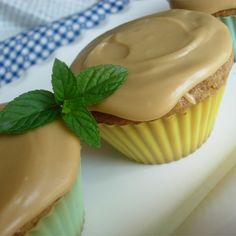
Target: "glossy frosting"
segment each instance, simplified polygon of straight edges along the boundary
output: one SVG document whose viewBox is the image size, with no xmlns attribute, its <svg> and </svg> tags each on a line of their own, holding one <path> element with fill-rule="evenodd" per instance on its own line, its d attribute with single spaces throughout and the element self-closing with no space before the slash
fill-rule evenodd
<svg viewBox="0 0 236 236">
<path fill-rule="evenodd" d="M 0 186 L 1 190 L 0 199 L 0 236 L 12 236 L 17 230 L 37 216 L 64 194 L 69 191 L 76 178 L 80 160 L 80 144 L 78 139 L 72 134 L 58 121 L 25 134 L 8 136 L 4 135 L 0 135 Z"/>
<path fill-rule="evenodd" d="M 171 110 L 177 103 L 180 98 L 196 85 L 217 71 L 229 58 L 232 52 L 232 44 L 230 34 L 225 25 L 212 16 L 205 13 L 195 12 L 184 10 L 171 10 L 142 18 L 123 25 L 108 32 L 98 38 L 86 47 L 78 56 L 71 66 L 73 70 L 77 75 L 82 69 L 99 64 L 115 64 L 122 65 L 128 68 L 129 74 L 127 81 L 113 94 L 107 99 L 93 107 L 92 110 L 108 113 L 123 118 L 136 121 L 144 121 L 153 120 L 163 116 Z"/>
<path fill-rule="evenodd" d="M 222 10 L 232 9 L 236 8 L 236 0 L 171 0 L 169 1 L 172 8 L 176 8 L 194 10 L 206 12 L 212 14 L 218 12 Z"/>
</svg>

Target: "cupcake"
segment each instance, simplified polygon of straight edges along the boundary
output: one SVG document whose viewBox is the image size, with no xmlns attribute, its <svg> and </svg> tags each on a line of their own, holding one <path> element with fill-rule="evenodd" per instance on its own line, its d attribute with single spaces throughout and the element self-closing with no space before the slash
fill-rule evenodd
<svg viewBox="0 0 236 236">
<path fill-rule="evenodd" d="M 129 158 L 138 162 L 148 164 L 165 163 L 180 159 L 190 154 L 203 144 L 211 133 L 230 69 L 233 63 L 232 41 L 226 26 L 211 15 L 204 13 L 186 10 L 170 10 L 141 18 L 122 25 L 102 35 L 89 44 L 85 49 L 80 52 L 71 67 L 75 74 L 88 67 L 100 64 L 115 64 L 125 66 L 129 71 L 128 80 L 113 94 L 103 101 L 90 108 L 99 124 L 101 135 L 106 141 Z"/>
<path fill-rule="evenodd" d="M 231 33 L 233 40 L 234 54 L 236 54 L 236 0 L 207 0 L 209 1 L 203 0 L 170 0 L 170 6 L 173 8 L 186 9 L 200 11 L 208 13 L 213 15 L 217 17 L 223 22 L 226 24 Z"/>
<path fill-rule="evenodd" d="M 81 235 L 84 214 L 81 190 L 80 161 L 80 140 L 94 147 L 100 147 L 100 138 L 98 125 L 88 108 L 89 104 L 93 104 L 105 98 L 114 92 L 126 79 L 128 72 L 126 68 L 113 65 L 101 65 L 95 68 L 89 68 L 76 77 L 68 66 L 58 59 L 54 59 L 51 78 L 53 92 L 40 89 L 26 92 L 17 97 L 4 106 L 0 104 L 0 184 L 1 188 L 0 201 L 0 236 L 77 236 Z M 93 77 L 93 84 L 88 86 L 87 76 Z"/>
<path fill-rule="evenodd" d="M 24 134 L 14 135 L 0 135 L 0 184 L 1 188 L 0 205 L 0 235 L 3 236 L 60 236 L 58 235 L 76 236 L 80 235 L 83 226 L 84 214 L 81 190 L 80 161 L 80 144 L 77 138 L 61 124 L 61 120 L 55 122 Z"/>
</svg>

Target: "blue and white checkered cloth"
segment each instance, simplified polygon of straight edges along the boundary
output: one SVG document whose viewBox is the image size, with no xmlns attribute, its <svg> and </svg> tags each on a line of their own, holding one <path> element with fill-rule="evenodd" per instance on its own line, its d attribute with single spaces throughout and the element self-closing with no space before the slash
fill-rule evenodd
<svg viewBox="0 0 236 236">
<path fill-rule="evenodd" d="M 12 82 L 14 80 L 19 79 L 23 72 L 33 65 L 48 58 L 52 52 L 63 45 L 73 42 L 81 34 L 81 30 L 89 29 L 98 25 L 101 21 L 105 19 L 107 15 L 121 11 L 130 0 L 99 0 L 101 1 L 91 0 L 90 1 L 91 6 L 84 11 L 85 5 L 82 7 L 83 11 L 71 15 L 49 23 L 45 22 L 45 17 L 40 21 L 40 25 L 33 28 L 31 30 L 25 31 L 0 42 L 0 85 Z M 26 21 L 27 27 L 32 27 L 36 21 L 34 20 L 36 16 L 32 17 L 31 23 Z M 64 10 L 59 14 L 60 10 L 58 10 L 58 15 L 66 14 Z M 30 2 L 32 0 L 23 0 L 26 2 Z M 47 20 L 50 21 L 51 17 Z M 20 4 L 23 4 L 22 0 Z M 94 4 L 94 1 L 98 2 Z M 0 14 L 1 16 L 1 9 Z"/>
<path fill-rule="evenodd" d="M 0 42 L 8 38 L 21 32 L 29 30 L 31 28 L 51 22 L 67 16 L 72 14 L 81 12 L 92 6 L 94 4 L 98 2 L 98 0 L 36 0 L 0 0 Z"/>
</svg>

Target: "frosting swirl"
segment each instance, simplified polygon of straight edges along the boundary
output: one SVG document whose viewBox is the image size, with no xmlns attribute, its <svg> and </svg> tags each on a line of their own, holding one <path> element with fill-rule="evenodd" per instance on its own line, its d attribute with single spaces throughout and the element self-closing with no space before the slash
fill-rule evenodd
<svg viewBox="0 0 236 236">
<path fill-rule="evenodd" d="M 129 72 L 128 78 L 125 82 L 117 91 L 104 101 L 91 108 L 93 110 L 111 114 L 125 119 L 137 121 L 147 121 L 159 118 L 166 114 L 177 104 L 178 100 L 196 85 L 217 71 L 229 58 L 232 52 L 232 43 L 230 35 L 225 25 L 212 16 L 204 13 L 188 11 L 189 10 L 173 10 L 159 13 L 135 20 L 120 26 L 106 33 L 99 37 L 87 46 L 76 58 L 71 67 L 74 73 L 79 73 L 82 69 L 99 64 L 117 64 L 128 68 Z"/>
</svg>

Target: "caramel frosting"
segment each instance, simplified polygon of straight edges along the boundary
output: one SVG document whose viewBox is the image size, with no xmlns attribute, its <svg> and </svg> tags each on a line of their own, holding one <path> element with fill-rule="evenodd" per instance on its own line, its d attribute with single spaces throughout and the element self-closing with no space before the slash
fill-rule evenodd
<svg viewBox="0 0 236 236">
<path fill-rule="evenodd" d="M 236 0 L 171 0 L 169 1 L 172 8 L 176 8 L 193 10 L 206 12 L 212 14 L 223 10 L 232 9 L 236 8 Z"/>
<path fill-rule="evenodd" d="M 100 64 L 114 64 L 121 65 L 129 69 L 129 77 L 122 86 L 113 94 L 102 102 L 91 108 L 92 110 L 110 114 L 126 119 L 136 121 L 147 121 L 159 118 L 166 114 L 177 104 L 178 100 L 195 86 L 216 72 L 229 58 L 232 52 L 232 43 L 230 35 L 225 25 L 209 14 L 184 10 L 173 10 L 159 13 L 135 20 L 120 26 L 106 33 L 99 37 L 87 46 L 76 58 L 71 67 L 74 73 L 77 74 L 85 68 Z"/>
<path fill-rule="evenodd" d="M 80 144 L 78 139 L 66 129 L 60 121 L 58 121 L 24 134 L 16 135 L 0 135 L 0 186 L 1 190 L 0 199 L 0 236 L 11 236 L 27 223 L 28 223 L 62 196 L 70 190 L 77 177 L 80 160 Z"/>
</svg>

